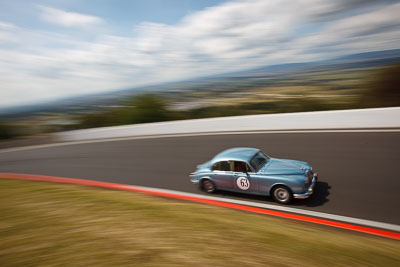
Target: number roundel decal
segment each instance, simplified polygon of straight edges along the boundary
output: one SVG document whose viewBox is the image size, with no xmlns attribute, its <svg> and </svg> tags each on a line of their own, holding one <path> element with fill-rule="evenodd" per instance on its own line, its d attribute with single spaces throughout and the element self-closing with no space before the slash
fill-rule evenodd
<svg viewBox="0 0 400 267">
<path fill-rule="evenodd" d="M 250 186 L 250 181 L 245 177 L 239 177 L 236 181 L 238 187 L 243 190 L 248 190 Z"/>
</svg>

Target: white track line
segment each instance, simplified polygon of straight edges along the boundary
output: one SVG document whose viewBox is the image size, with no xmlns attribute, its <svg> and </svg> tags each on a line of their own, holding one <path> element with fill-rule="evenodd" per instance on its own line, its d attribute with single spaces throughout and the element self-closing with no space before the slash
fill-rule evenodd
<svg viewBox="0 0 400 267">
<path fill-rule="evenodd" d="M 28 146 L 12 148 L 0 149 L 0 153 L 4 153 L 20 151 L 35 149 L 55 147 L 73 145 L 94 143 L 109 142 L 129 140 L 151 139 L 160 138 L 187 137 L 221 135 L 235 135 L 258 134 L 290 134 L 313 133 L 379 133 L 400 132 L 400 129 L 395 128 L 396 129 L 349 129 L 315 130 L 302 130 L 286 131 L 282 130 L 276 131 L 249 131 L 219 132 L 193 133 L 174 134 L 160 135 L 135 136 L 127 137 L 108 138 L 77 141 L 55 143 L 49 144 Z"/>
<path fill-rule="evenodd" d="M 235 199 L 210 196 L 199 194 L 190 193 L 179 191 L 164 189 L 150 187 L 136 186 L 137 187 L 158 192 L 163 193 L 168 193 L 185 196 L 194 197 L 217 201 L 254 207 L 275 210 L 303 215 L 332 220 L 365 226 L 400 232 L 400 225 L 398 225 L 356 218 L 326 213 L 306 210 L 270 204 L 259 203 L 257 202 L 239 200 Z"/>
</svg>

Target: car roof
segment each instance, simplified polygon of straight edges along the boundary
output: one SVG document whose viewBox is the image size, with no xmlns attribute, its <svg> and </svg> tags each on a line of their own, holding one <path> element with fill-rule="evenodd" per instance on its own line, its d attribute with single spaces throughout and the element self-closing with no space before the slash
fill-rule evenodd
<svg viewBox="0 0 400 267">
<path fill-rule="evenodd" d="M 237 148 L 233 148 L 225 150 L 216 155 L 212 160 L 212 162 L 214 162 L 224 160 L 233 160 L 249 162 L 250 160 L 260 149 L 244 147 L 239 147 Z"/>
</svg>

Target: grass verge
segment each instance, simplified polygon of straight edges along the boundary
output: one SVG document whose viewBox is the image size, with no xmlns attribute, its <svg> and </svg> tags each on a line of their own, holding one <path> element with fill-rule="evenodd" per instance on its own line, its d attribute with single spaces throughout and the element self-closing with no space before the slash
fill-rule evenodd
<svg viewBox="0 0 400 267">
<path fill-rule="evenodd" d="M 150 196 L 134 193 L 79 186 L 0 179 L 0 266 L 189 266 L 319 266 L 327 264 L 337 266 L 400 266 L 400 242 L 398 241 L 305 223 L 248 213 L 222 208 Z"/>
</svg>

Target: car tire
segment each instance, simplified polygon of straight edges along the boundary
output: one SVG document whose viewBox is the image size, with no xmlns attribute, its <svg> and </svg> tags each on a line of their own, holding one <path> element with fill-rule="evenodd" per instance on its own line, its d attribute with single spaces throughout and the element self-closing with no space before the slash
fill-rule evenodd
<svg viewBox="0 0 400 267">
<path fill-rule="evenodd" d="M 272 196 L 275 201 L 281 204 L 287 204 L 291 202 L 293 197 L 292 193 L 289 188 L 288 188 L 285 186 L 276 186 L 272 191 Z"/>
<path fill-rule="evenodd" d="M 214 193 L 216 190 L 216 188 L 213 182 L 207 179 L 203 179 L 201 183 L 202 189 L 204 191 L 207 193 Z"/>
</svg>

